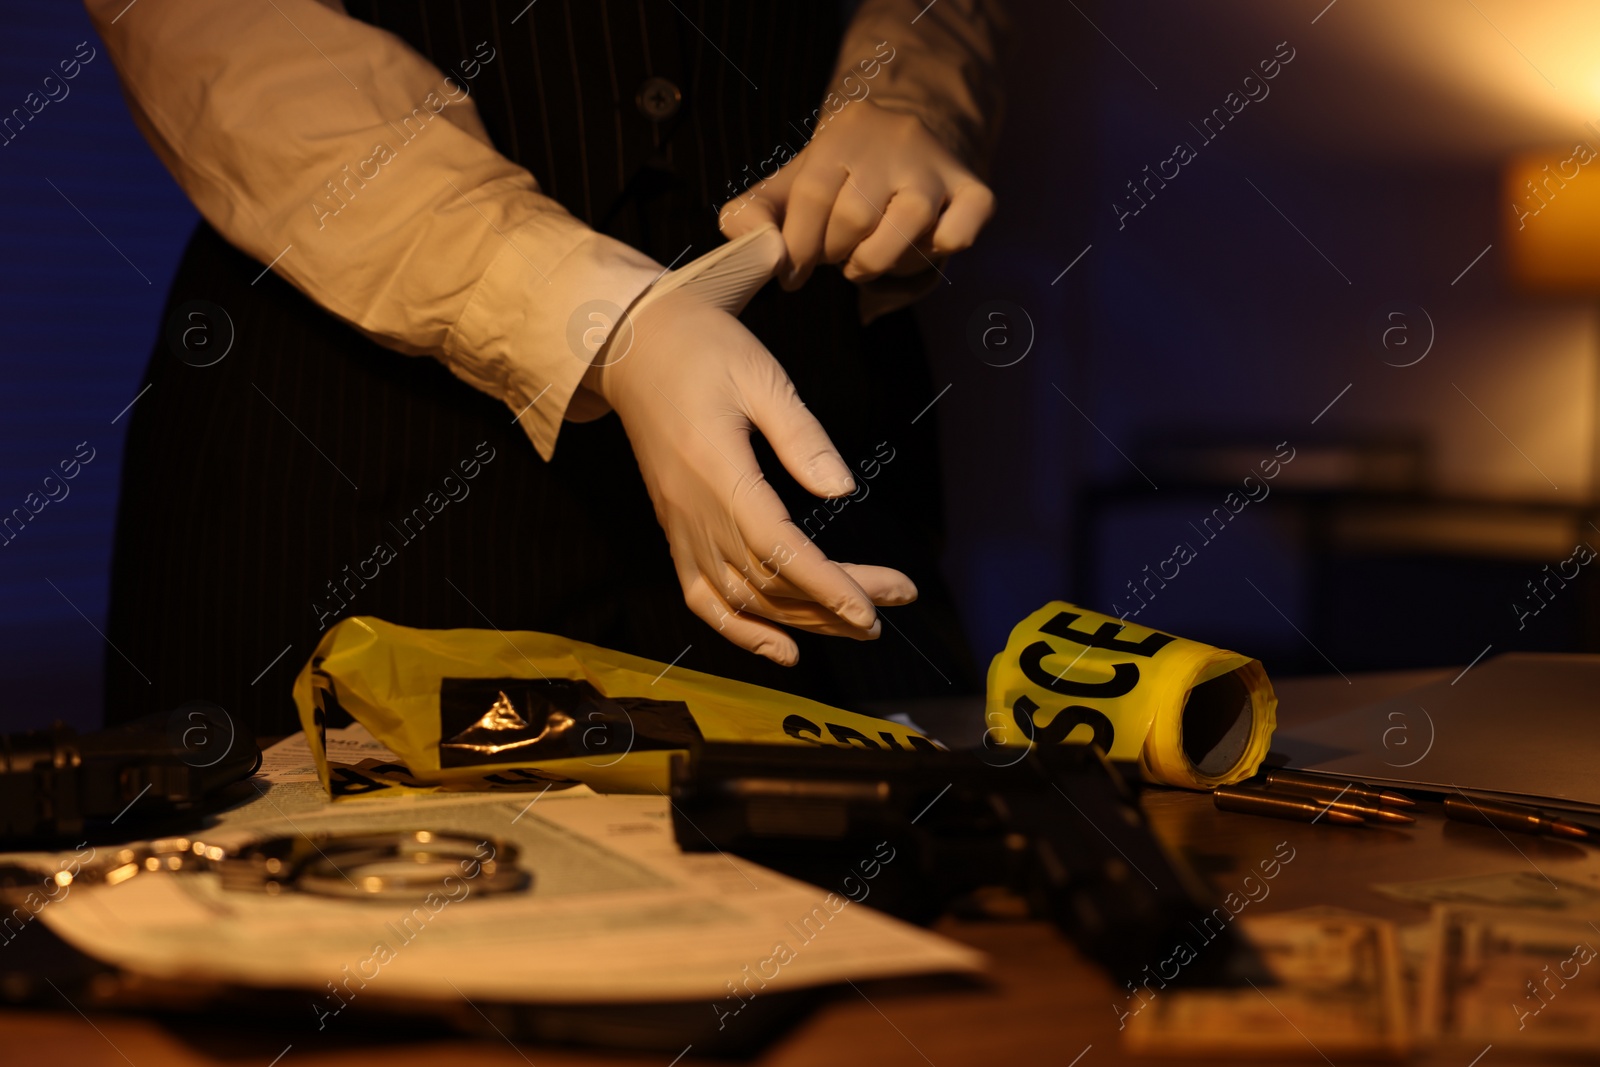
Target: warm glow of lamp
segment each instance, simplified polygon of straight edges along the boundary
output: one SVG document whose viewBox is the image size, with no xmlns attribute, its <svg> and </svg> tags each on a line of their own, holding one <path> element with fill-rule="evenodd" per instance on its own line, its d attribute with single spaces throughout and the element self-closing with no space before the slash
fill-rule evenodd
<svg viewBox="0 0 1600 1067">
<path fill-rule="evenodd" d="M 1507 201 L 1505 233 L 1512 278 L 1522 286 L 1539 290 L 1590 293 L 1600 292 L 1600 133 L 1588 128 L 1588 137 L 1563 148 L 1515 156 L 1505 170 L 1504 194 Z"/>
</svg>

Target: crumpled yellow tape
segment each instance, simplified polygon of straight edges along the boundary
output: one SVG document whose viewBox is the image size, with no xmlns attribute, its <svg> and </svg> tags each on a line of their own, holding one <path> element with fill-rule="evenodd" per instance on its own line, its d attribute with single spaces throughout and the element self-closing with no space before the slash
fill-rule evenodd
<svg viewBox="0 0 1600 1067">
<path fill-rule="evenodd" d="M 1210 789 L 1252 776 L 1266 757 L 1275 725 L 1276 697 L 1264 669 L 1257 660 L 1059 601 L 1053 601 L 1028 616 L 1013 629 L 1005 649 L 991 661 L 987 682 L 986 743 L 1004 745 L 1099 742 L 1113 760 L 1138 762 L 1145 776 L 1156 782 L 1194 789 Z M 1249 696 L 1249 728 L 1231 765 L 1212 774 L 1200 769 L 1184 748 L 1183 729 L 1185 708 L 1195 687 L 1233 672 Z"/>
<path fill-rule="evenodd" d="M 293 684 L 294 699 L 324 786 L 331 784 L 323 737 L 323 711 L 327 694 L 381 742 L 396 753 L 414 778 L 422 782 L 461 785 L 497 771 L 527 768 L 580 781 L 601 792 L 666 792 L 671 750 L 603 752 L 591 756 L 440 767 L 440 689 L 442 678 L 584 679 L 609 698 L 640 697 L 684 703 L 705 740 L 876 748 L 938 747 L 922 735 L 893 722 L 844 711 L 808 699 L 547 634 L 525 631 L 412 629 L 370 617 L 350 617 L 330 628 Z"/>
</svg>

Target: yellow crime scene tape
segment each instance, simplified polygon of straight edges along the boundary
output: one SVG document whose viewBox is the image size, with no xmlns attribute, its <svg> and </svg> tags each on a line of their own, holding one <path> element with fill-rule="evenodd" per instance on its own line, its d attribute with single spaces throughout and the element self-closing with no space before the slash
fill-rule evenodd
<svg viewBox="0 0 1600 1067">
<path fill-rule="evenodd" d="M 294 683 L 293 695 L 323 784 L 336 796 L 584 783 L 601 792 L 666 792 L 671 755 L 700 740 L 913 750 L 942 747 L 913 729 L 792 695 L 538 632 L 412 629 L 369 617 L 351 617 L 331 627 Z M 1033 744 L 1098 742 L 1113 759 L 1138 762 L 1147 778 L 1202 790 L 1252 775 L 1266 754 L 1274 723 L 1275 697 L 1258 661 L 1056 601 L 1022 620 L 989 671 L 985 745 L 1001 761 Z M 366 761 L 354 767 L 332 767 L 326 756 L 326 727 L 348 715 L 399 757 L 400 765 Z"/>
<path fill-rule="evenodd" d="M 939 748 L 931 739 L 896 723 L 841 710 L 804 698 L 543 633 L 413 629 L 369 617 L 351 617 L 331 627 L 294 683 L 294 699 L 323 783 L 335 794 L 523 785 L 529 780 L 580 782 L 602 792 L 664 792 L 669 786 L 669 758 L 696 740 L 829 745 L 899 749 Z M 341 709 L 401 758 L 405 768 L 368 768 L 375 773 L 331 775 L 325 752 L 325 726 Z"/>
<path fill-rule="evenodd" d="M 1137 762 L 1146 778 L 1160 783 L 1205 791 L 1252 776 L 1267 754 L 1275 724 L 1276 698 L 1266 672 L 1257 660 L 1059 601 L 1051 601 L 1014 627 L 1004 651 L 992 660 L 987 681 L 986 746 L 1023 746 L 1097 742 L 1113 760 Z"/>
</svg>

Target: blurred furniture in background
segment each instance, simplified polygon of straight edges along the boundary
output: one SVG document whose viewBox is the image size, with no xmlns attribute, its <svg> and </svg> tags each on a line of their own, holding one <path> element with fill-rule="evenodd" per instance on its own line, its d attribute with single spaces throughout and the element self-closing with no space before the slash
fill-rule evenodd
<svg viewBox="0 0 1600 1067">
<path fill-rule="evenodd" d="M 1296 444 L 1291 463 L 1276 463 L 1271 437 L 1222 443 L 1189 436 L 1152 440 L 1134 450 L 1132 460 L 1160 489 L 1138 478 L 1089 486 L 1079 497 L 1075 594 L 1085 605 L 1258 656 L 1275 675 L 1465 664 L 1491 647 L 1496 650 L 1600 651 L 1600 591 L 1591 572 L 1600 537 L 1600 514 L 1593 505 L 1465 497 L 1430 490 L 1426 446 L 1418 439 L 1350 436 Z"/>
</svg>

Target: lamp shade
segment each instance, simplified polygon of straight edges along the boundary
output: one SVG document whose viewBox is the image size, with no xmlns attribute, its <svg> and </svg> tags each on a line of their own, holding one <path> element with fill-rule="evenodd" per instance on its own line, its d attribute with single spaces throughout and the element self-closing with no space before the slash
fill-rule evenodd
<svg viewBox="0 0 1600 1067">
<path fill-rule="evenodd" d="M 1513 156 L 1505 170 L 1504 195 L 1508 203 L 1504 229 L 1512 279 L 1523 288 L 1548 291 L 1600 293 L 1600 133 L 1590 123 L 1583 137 L 1564 147 Z"/>
</svg>

